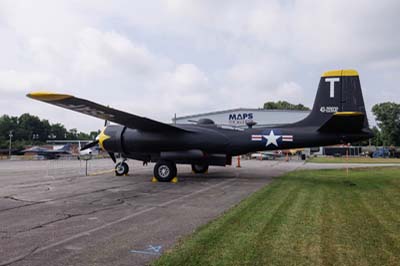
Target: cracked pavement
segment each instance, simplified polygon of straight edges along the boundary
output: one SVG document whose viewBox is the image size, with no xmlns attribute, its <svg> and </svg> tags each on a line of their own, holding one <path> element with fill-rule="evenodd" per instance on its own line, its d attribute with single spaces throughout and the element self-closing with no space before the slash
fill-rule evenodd
<svg viewBox="0 0 400 266">
<path fill-rule="evenodd" d="M 178 166 L 179 180 L 178 184 L 166 183 L 151 183 L 153 164 L 146 166 L 131 160 L 129 164 L 131 171 L 129 176 L 117 177 L 110 172 L 92 176 L 84 176 L 81 161 L 0 161 L 0 266 L 7 265 L 146 265 L 159 255 L 172 247 L 178 239 L 189 234 L 199 226 L 213 219 L 255 191 L 272 181 L 273 177 L 302 166 L 303 162 L 251 161 L 242 161 L 242 168 L 229 167 L 225 168 L 211 167 L 207 175 L 192 175 L 190 166 Z M 112 160 L 94 160 L 89 163 L 89 173 L 113 169 Z M 160 253 L 135 253 L 131 250 L 145 250 L 150 246 L 160 247 Z"/>
</svg>

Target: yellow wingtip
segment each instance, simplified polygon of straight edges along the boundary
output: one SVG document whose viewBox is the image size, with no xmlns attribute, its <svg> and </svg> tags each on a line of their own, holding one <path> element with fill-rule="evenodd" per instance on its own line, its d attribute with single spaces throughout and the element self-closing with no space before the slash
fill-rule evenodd
<svg viewBox="0 0 400 266">
<path fill-rule="evenodd" d="M 322 74 L 322 77 L 330 77 L 347 76 L 359 76 L 358 72 L 355 70 L 351 69 L 347 69 L 345 70 L 333 70 L 327 71 Z"/>
<path fill-rule="evenodd" d="M 55 101 L 60 100 L 71 98 L 73 97 L 72 95 L 55 93 L 51 92 L 41 91 L 35 91 L 37 92 L 32 92 L 27 94 L 26 96 L 30 98 L 42 101 L 47 101 L 47 102 L 51 101 Z"/>
</svg>

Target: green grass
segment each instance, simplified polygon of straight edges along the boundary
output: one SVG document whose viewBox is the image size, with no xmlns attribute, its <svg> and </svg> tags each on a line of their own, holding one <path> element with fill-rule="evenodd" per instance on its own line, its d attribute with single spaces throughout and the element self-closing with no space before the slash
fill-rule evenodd
<svg viewBox="0 0 400 266">
<path fill-rule="evenodd" d="M 380 158 L 360 157 L 348 157 L 350 158 L 342 157 L 313 157 L 315 158 L 310 158 L 306 161 L 308 162 L 317 163 L 353 163 L 382 164 L 392 164 L 399 163 L 400 165 L 400 159 L 394 158 Z"/>
<path fill-rule="evenodd" d="M 367 169 L 350 170 L 349 175 L 343 170 L 296 171 L 279 178 L 237 205 L 219 218 L 200 228 L 191 235 L 180 241 L 174 249 L 163 254 L 153 265 L 329 265 L 400 265 L 400 168 L 373 168 Z"/>
</svg>

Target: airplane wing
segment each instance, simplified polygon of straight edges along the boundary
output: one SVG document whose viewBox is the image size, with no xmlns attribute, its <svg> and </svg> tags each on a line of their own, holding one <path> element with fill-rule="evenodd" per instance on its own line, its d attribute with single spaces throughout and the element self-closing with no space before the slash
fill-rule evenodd
<svg viewBox="0 0 400 266">
<path fill-rule="evenodd" d="M 134 129 L 145 131 L 157 131 L 175 133 L 184 132 L 188 132 L 188 131 L 174 126 L 159 122 L 143 117 L 138 116 L 101 105 L 87 100 L 78 98 L 71 95 L 46 92 L 34 92 L 27 94 L 27 97 L 41 101 L 78 112 L 105 120 L 111 121 L 128 127 Z"/>
<path fill-rule="evenodd" d="M 365 115 L 360 112 L 338 112 L 331 115 L 333 116 L 319 128 L 319 132 L 329 132 L 356 133 L 361 131 L 364 125 L 364 121 Z"/>
</svg>

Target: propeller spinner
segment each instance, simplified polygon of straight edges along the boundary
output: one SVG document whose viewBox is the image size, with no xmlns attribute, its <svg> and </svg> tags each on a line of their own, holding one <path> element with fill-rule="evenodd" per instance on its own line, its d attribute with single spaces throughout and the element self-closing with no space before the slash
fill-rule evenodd
<svg viewBox="0 0 400 266">
<path fill-rule="evenodd" d="M 94 141 L 87 144 L 81 148 L 81 151 L 91 148 L 97 145 L 98 144 L 103 151 L 108 151 L 104 149 L 103 143 L 104 141 L 110 138 L 110 136 L 106 135 L 105 132 L 108 123 L 105 120 L 105 125 L 106 125 L 100 133 L 95 139 Z M 115 164 L 116 162 L 116 158 L 114 153 L 110 152 L 108 152 L 109 155 Z"/>
</svg>

